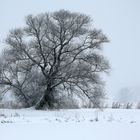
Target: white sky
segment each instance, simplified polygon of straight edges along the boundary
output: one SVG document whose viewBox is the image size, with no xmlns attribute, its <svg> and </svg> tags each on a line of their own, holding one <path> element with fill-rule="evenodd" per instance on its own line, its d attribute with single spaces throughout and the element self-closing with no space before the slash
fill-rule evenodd
<svg viewBox="0 0 140 140">
<path fill-rule="evenodd" d="M 24 26 L 24 18 L 29 14 L 38 14 L 43 12 L 54 11 L 61 9 L 66 9 L 72 11 L 80 12 L 88 14 L 93 18 L 95 26 L 96 27 L 103 30 L 103 32 L 107 35 L 111 42 L 105 46 L 104 53 L 109 59 L 112 66 L 112 70 L 110 75 L 107 79 L 107 93 L 110 95 L 115 96 L 119 90 L 123 87 L 133 87 L 135 86 L 140 87 L 140 62 L 139 64 L 140 56 L 140 0 L 0 0 L 0 21 L 1 19 L 0 26 L 0 51 L 4 46 L 3 41 L 7 34 L 10 29 L 17 27 Z"/>
</svg>

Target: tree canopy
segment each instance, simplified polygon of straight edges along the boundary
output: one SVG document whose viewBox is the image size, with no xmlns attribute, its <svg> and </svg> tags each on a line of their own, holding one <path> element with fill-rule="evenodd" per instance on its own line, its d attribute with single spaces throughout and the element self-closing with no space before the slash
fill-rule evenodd
<svg viewBox="0 0 140 140">
<path fill-rule="evenodd" d="M 37 97 L 34 101 L 35 109 L 41 109 L 45 106 L 48 106 L 48 108 L 53 108 L 54 104 L 57 100 L 56 96 L 65 95 L 75 95 L 80 98 L 87 99 L 94 105 L 92 106 L 98 106 L 100 100 L 104 95 L 104 85 L 101 77 L 101 73 L 108 72 L 109 68 L 109 64 L 107 59 L 103 56 L 101 51 L 104 43 L 110 42 L 107 38 L 102 32 L 101 30 L 97 30 L 94 26 L 90 17 L 84 14 L 71 12 L 65 10 L 62 10 L 51 13 L 40 14 L 36 16 L 30 15 L 26 17 L 26 23 L 24 27 L 11 30 L 6 40 L 6 42 L 8 47 L 4 54 L 5 58 L 4 59 L 5 61 L 1 63 L 1 77 L 0 81 L 1 85 L 3 85 L 14 88 L 20 95 L 24 96 L 24 94 L 29 98 L 33 98 L 27 93 L 31 93 L 34 89 L 38 91 L 31 94 L 33 95 L 37 95 Z M 31 86 L 33 82 L 33 86 Z"/>
</svg>

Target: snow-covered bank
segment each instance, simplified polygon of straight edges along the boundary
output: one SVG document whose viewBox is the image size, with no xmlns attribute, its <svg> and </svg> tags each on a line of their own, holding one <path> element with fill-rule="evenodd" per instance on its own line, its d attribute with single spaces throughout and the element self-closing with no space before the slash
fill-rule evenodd
<svg viewBox="0 0 140 140">
<path fill-rule="evenodd" d="M 15 110 L 11 109 L 0 109 L 0 122 L 2 123 L 6 122 L 16 123 L 33 123 L 56 122 L 69 122 L 67 123 L 74 122 L 106 122 L 125 123 L 139 123 L 140 125 L 140 110 L 136 109 L 107 109 L 103 110 L 97 109 L 82 109 L 68 110 L 42 111 L 38 111 L 30 109 L 19 109 Z"/>
<path fill-rule="evenodd" d="M 140 110 L 135 110 L 113 109 L 115 110 L 109 109 L 103 110 L 91 109 L 71 110 L 49 111 L 38 111 L 27 109 L 20 110 L 0 110 L 0 140 L 38 140 L 43 139 L 48 140 L 46 139 L 57 140 L 90 140 L 88 139 L 95 140 L 140 140 L 140 135 L 139 131 L 140 129 Z"/>
</svg>

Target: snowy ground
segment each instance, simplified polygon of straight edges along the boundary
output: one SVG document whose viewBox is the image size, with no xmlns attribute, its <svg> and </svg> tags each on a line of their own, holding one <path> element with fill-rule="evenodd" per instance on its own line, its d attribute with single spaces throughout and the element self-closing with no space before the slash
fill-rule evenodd
<svg viewBox="0 0 140 140">
<path fill-rule="evenodd" d="M 115 110 L 109 109 L 102 110 L 94 109 L 89 109 L 71 110 L 41 111 L 37 111 L 30 109 L 13 110 L 9 110 L 1 109 L 0 112 L 0 140 L 39 140 L 43 139 L 44 140 L 50 140 L 48 139 L 55 140 L 140 140 L 140 110 L 136 110 L 114 109 Z"/>
</svg>

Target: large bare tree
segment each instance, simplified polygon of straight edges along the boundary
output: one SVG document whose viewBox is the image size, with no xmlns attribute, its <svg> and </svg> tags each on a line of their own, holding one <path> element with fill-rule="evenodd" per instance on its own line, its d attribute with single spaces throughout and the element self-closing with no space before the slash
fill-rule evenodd
<svg viewBox="0 0 140 140">
<path fill-rule="evenodd" d="M 101 52 L 102 48 L 102 44 L 108 42 L 107 37 L 103 34 L 101 30 L 95 29 L 93 25 L 90 17 L 84 14 L 77 13 L 73 13 L 65 10 L 61 10 L 56 12 L 50 13 L 41 14 L 36 16 L 30 15 L 26 18 L 26 26 L 23 28 L 17 29 L 10 31 L 9 35 L 6 40 L 7 43 L 10 49 L 15 50 L 16 54 L 16 60 L 26 63 L 26 61 L 31 63 L 27 63 L 37 67 L 44 77 L 44 83 L 46 88 L 44 93 L 38 101 L 35 106 L 36 109 L 42 109 L 46 105 L 51 108 L 55 100 L 55 96 L 61 92 L 71 94 L 76 94 L 80 97 L 88 98 L 92 102 L 94 103 L 93 99 L 94 99 L 98 92 L 97 93 L 97 89 L 103 89 L 103 83 L 100 77 L 100 73 L 108 71 L 109 67 L 108 61 L 104 58 Z"/>
</svg>

